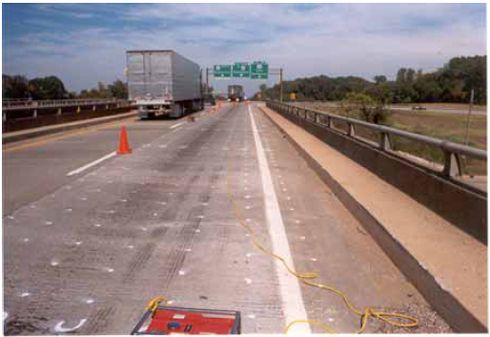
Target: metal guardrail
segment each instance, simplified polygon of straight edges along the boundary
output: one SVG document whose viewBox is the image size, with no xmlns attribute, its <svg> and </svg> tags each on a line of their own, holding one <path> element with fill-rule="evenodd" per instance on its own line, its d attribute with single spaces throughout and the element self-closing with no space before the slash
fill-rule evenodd
<svg viewBox="0 0 490 337">
<path fill-rule="evenodd" d="M 445 140 L 409 132 L 394 128 L 367 122 L 322 111 L 311 109 L 302 108 L 285 103 L 274 101 L 267 101 L 266 105 L 271 108 L 284 113 L 292 114 L 319 126 L 333 129 L 335 121 L 341 121 L 347 124 L 349 130 L 343 134 L 356 139 L 363 141 L 362 137 L 356 137 L 355 127 L 360 126 L 379 133 L 380 139 L 377 145 L 379 149 L 395 154 L 397 153 L 391 150 L 391 136 L 397 136 L 427 145 L 439 148 L 444 154 L 444 165 L 441 174 L 446 177 L 459 176 L 463 174 L 461 156 L 464 156 L 480 160 L 487 161 L 487 152 L 483 150 L 471 147 Z M 320 121 L 326 119 L 326 124 Z M 335 131 L 341 131 L 335 127 Z"/>
<path fill-rule="evenodd" d="M 2 100 L 2 113 L 3 121 L 29 118 L 36 119 L 38 118 L 38 113 L 47 112 L 45 111 L 53 110 L 56 115 L 60 116 L 68 111 L 75 109 L 76 113 L 82 113 L 86 111 L 95 111 L 101 106 L 106 110 L 124 108 L 129 107 L 132 103 L 131 101 L 124 99 L 118 99 L 112 98 L 110 99 L 75 99 L 53 100 Z"/>
<path fill-rule="evenodd" d="M 96 105 L 118 103 L 123 104 L 128 102 L 128 100 L 110 98 L 112 99 L 74 99 L 52 100 L 2 100 L 2 109 L 6 110 L 23 109 L 48 108 L 52 108 L 68 106 L 77 106 Z"/>
</svg>

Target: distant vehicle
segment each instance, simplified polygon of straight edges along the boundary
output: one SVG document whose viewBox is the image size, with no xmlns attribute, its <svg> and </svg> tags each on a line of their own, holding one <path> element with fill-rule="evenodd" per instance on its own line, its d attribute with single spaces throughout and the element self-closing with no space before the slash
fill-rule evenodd
<svg viewBox="0 0 490 337">
<path fill-rule="evenodd" d="M 172 50 L 133 50 L 127 52 L 127 71 L 129 99 L 135 101 L 140 118 L 144 119 L 166 114 L 170 117 L 180 117 L 186 114 L 203 108 L 203 99 L 201 91 L 201 70 L 199 65 L 189 60 Z"/>
<path fill-rule="evenodd" d="M 412 110 L 426 110 L 426 107 L 419 105 L 414 105 L 413 107 L 412 105 Z"/>
<path fill-rule="evenodd" d="M 235 102 L 243 101 L 244 99 L 244 95 L 243 86 L 239 85 L 229 85 L 228 88 L 228 101 L 237 101 Z"/>
</svg>

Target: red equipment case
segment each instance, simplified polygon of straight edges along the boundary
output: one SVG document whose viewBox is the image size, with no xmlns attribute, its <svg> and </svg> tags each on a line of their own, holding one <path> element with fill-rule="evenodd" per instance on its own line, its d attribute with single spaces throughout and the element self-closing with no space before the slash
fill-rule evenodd
<svg viewBox="0 0 490 337">
<path fill-rule="evenodd" d="M 140 320 L 131 333 L 132 335 L 147 334 L 156 335 L 179 334 L 240 334 L 241 330 L 240 321 L 240 312 L 227 310 L 198 309 L 192 308 L 183 308 L 157 305 L 158 306 L 145 312 Z"/>
</svg>

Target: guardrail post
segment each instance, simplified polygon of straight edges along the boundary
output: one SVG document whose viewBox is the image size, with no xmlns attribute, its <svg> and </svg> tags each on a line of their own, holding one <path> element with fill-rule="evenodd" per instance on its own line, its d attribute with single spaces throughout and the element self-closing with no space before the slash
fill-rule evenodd
<svg viewBox="0 0 490 337">
<path fill-rule="evenodd" d="M 61 116 L 62 114 L 62 109 L 60 108 L 58 108 L 57 113 L 58 116 Z"/>
<path fill-rule="evenodd" d="M 348 136 L 354 137 L 355 135 L 355 129 L 354 124 L 350 123 L 348 123 Z"/>
<path fill-rule="evenodd" d="M 333 123 L 333 119 L 329 116 L 327 116 L 327 124 L 328 128 L 332 128 L 334 127 Z"/>
<path fill-rule="evenodd" d="M 6 112 L 3 112 L 3 122 L 6 122 L 7 118 L 7 116 Z"/>
<path fill-rule="evenodd" d="M 109 105 L 107 103 L 105 107 L 106 109 L 107 111 L 109 109 Z"/>
<path fill-rule="evenodd" d="M 96 105 L 93 105 L 92 110 L 92 111 L 96 111 Z"/>
<path fill-rule="evenodd" d="M 381 134 L 380 148 L 385 151 L 387 151 L 391 149 L 391 144 L 390 137 L 389 133 L 383 132 Z"/>
<path fill-rule="evenodd" d="M 77 111 L 75 112 L 80 113 L 81 109 L 80 105 L 79 107 L 78 105 L 77 110 Z"/>
<path fill-rule="evenodd" d="M 32 118 L 33 116 L 33 118 L 37 118 L 38 113 L 37 115 L 37 109 L 34 109 L 33 112 Z"/>
<path fill-rule="evenodd" d="M 461 160 L 459 154 L 456 154 L 448 151 L 444 151 L 444 155 L 445 159 L 444 166 L 442 174 L 446 177 L 460 176 L 462 175 L 462 171 Z"/>
</svg>

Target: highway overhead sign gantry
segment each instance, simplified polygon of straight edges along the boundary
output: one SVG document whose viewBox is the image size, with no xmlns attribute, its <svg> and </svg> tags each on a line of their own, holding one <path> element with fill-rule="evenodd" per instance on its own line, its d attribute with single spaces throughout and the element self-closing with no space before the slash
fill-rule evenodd
<svg viewBox="0 0 490 337">
<path fill-rule="evenodd" d="M 230 78 L 232 73 L 232 66 L 230 65 L 215 65 L 213 68 L 213 74 L 215 78 Z"/>
<path fill-rule="evenodd" d="M 248 63 L 240 62 L 236 62 L 238 63 L 234 63 L 232 67 L 232 76 L 235 77 L 239 77 L 246 78 L 250 77 L 250 66 Z"/>
<path fill-rule="evenodd" d="M 268 79 L 269 68 L 267 63 L 266 62 L 258 61 L 259 62 L 254 62 L 251 64 L 250 71 L 250 78 L 253 79 Z"/>
</svg>

